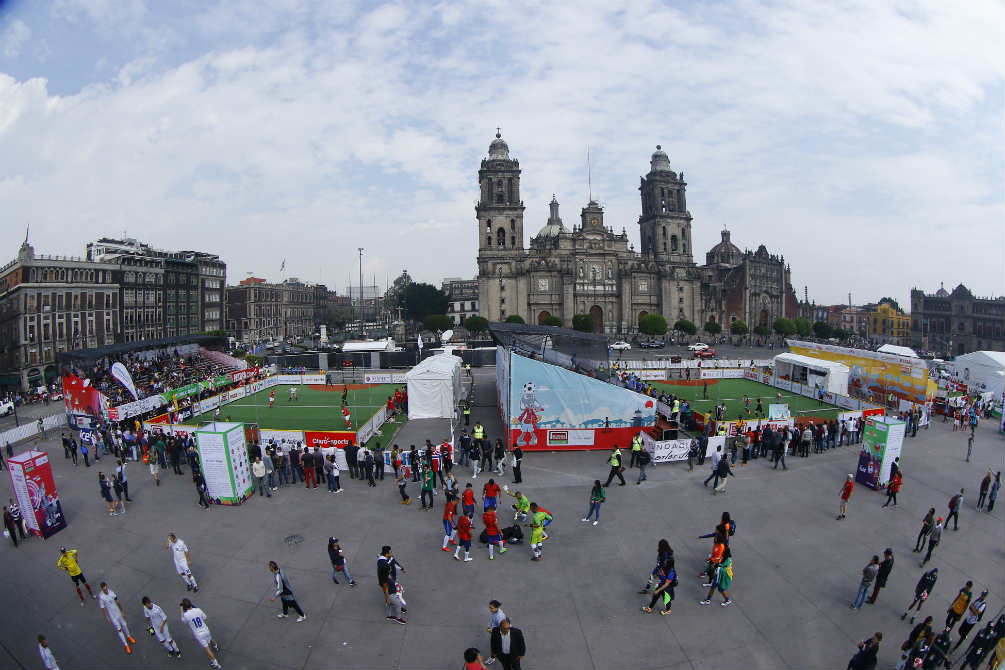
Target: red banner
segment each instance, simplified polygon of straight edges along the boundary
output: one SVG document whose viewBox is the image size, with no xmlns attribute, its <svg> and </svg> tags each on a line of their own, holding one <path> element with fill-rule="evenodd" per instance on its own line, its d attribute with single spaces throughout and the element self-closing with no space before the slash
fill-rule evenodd
<svg viewBox="0 0 1005 670">
<path fill-rule="evenodd" d="M 327 448 L 335 447 L 342 448 L 350 444 L 356 444 L 357 440 L 355 432 L 349 431 L 304 431 L 306 446 L 312 448 L 316 447 Z"/>
<path fill-rule="evenodd" d="M 73 414 L 84 414 L 94 417 L 102 417 L 102 410 L 107 409 L 107 400 L 98 390 L 75 375 L 71 374 L 62 378 L 62 382 L 66 412 Z"/>
<path fill-rule="evenodd" d="M 230 373 L 229 376 L 233 382 L 238 382 L 252 379 L 259 374 L 259 368 L 257 367 L 250 368 Z"/>
</svg>

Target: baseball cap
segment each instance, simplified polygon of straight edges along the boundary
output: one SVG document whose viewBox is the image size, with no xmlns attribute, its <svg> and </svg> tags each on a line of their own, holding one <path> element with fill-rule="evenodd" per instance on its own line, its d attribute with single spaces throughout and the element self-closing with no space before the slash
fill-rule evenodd
<svg viewBox="0 0 1005 670">
<path fill-rule="evenodd" d="M 940 523 L 944 520 L 943 519 L 942 517 L 938 517 L 937 522 Z"/>
</svg>

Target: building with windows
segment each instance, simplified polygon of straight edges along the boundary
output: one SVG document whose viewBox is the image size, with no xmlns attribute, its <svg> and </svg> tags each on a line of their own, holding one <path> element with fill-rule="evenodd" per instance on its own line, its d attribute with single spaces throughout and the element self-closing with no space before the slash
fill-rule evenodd
<svg viewBox="0 0 1005 670">
<path fill-rule="evenodd" d="M 651 157 L 649 173 L 640 179 L 641 215 L 638 220 L 642 251 L 636 252 L 624 228 L 618 233 L 604 221 L 604 209 L 592 199 L 581 210 L 579 223 L 567 229 L 559 213 L 559 202 L 552 196 L 549 219 L 524 247 L 524 204 L 520 195 L 521 168 L 518 160 L 510 156 L 508 144 L 497 133 L 478 172 L 480 195 L 475 208 L 477 223 L 479 313 L 493 322 L 515 314 L 535 325 L 554 315 L 570 328 L 575 315 L 590 315 L 596 333 L 628 335 L 636 332 L 640 318 L 650 313 L 662 314 L 670 325 L 683 318 L 700 326 L 711 319 L 722 323 L 725 329 L 732 320 L 743 319 L 752 328 L 762 324 L 769 327 L 777 317 L 797 317 L 798 303 L 791 286 L 789 270 L 782 257 L 770 254 L 762 244 L 756 252 L 742 252 L 730 242 L 729 231 L 723 231 L 722 242 L 710 251 L 703 267 L 693 262 L 692 217 L 687 208 L 685 175 L 672 169 L 668 156 L 659 145 Z"/>
<path fill-rule="evenodd" d="M 247 346 L 255 346 L 270 341 L 291 338 L 310 338 L 316 330 L 317 325 L 324 322 L 326 312 L 337 303 L 335 294 L 323 285 L 302 284 L 297 278 L 289 278 L 278 284 L 269 283 L 263 278 L 249 277 L 235 286 L 227 287 L 227 334 Z"/>
<path fill-rule="evenodd" d="M 442 283 L 441 288 L 448 298 L 447 315 L 454 325 L 461 325 L 466 318 L 478 315 L 479 303 L 479 288 L 477 279 L 467 280 L 459 278 L 446 278 Z"/>
<path fill-rule="evenodd" d="M 961 283 L 950 293 L 940 283 L 940 290 L 928 295 L 919 289 L 911 289 L 911 346 L 951 356 L 982 350 L 1005 351 L 1005 340 L 1002 335 L 1005 330 L 1005 297 L 977 297 Z"/>
<path fill-rule="evenodd" d="M 877 305 L 868 312 L 868 326 L 867 337 L 874 345 L 891 344 L 901 346 L 907 346 L 910 342 L 910 333 L 911 317 L 888 303 L 884 302 Z"/>
</svg>

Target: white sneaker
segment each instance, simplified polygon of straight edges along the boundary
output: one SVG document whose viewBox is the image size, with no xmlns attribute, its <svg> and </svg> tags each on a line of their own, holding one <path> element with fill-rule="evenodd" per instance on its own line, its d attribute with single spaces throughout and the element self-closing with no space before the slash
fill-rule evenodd
<svg viewBox="0 0 1005 670">
<path fill-rule="evenodd" d="M 594 526 L 598 525 L 599 521 L 593 521 L 592 525 Z"/>
<path fill-rule="evenodd" d="M 302 622 L 306 619 L 306 615 L 300 615 L 296 620 L 297 623 Z"/>
<path fill-rule="evenodd" d="M 474 560 L 474 559 L 470 557 L 463 558 L 464 562 L 469 562 Z"/>
<path fill-rule="evenodd" d="M 584 518 L 580 520 L 583 522 L 588 522 L 588 518 Z"/>
<path fill-rule="evenodd" d="M 285 618 L 288 616 L 287 614 L 279 613 L 275 616 L 280 619 Z"/>
</svg>

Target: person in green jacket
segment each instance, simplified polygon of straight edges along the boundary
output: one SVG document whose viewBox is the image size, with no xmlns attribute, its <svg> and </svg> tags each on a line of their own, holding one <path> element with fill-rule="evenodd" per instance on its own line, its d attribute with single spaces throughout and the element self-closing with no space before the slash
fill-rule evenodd
<svg viewBox="0 0 1005 670">
<path fill-rule="evenodd" d="M 514 521 L 522 522 L 526 520 L 531 509 L 531 503 L 527 497 L 519 491 L 513 492 L 509 492 L 508 487 L 504 487 L 504 490 L 511 496 L 516 498 L 516 503 L 511 506 L 515 510 Z"/>
<path fill-rule="evenodd" d="M 435 474 L 432 469 L 428 467 L 424 467 L 422 477 L 421 492 L 420 496 L 423 510 L 433 508 L 433 495 L 435 484 Z M 429 501 L 428 506 L 426 502 L 427 496 Z"/>
<path fill-rule="evenodd" d="M 599 513 L 601 505 L 605 502 L 606 493 L 599 480 L 595 480 L 590 496 L 590 507 L 587 516 L 580 521 L 584 522 L 588 522 L 592 514 L 594 517 L 593 525 L 597 525 L 599 521 Z"/>
<path fill-rule="evenodd" d="M 727 607 L 732 604 L 728 591 L 731 586 L 733 575 L 733 566 L 730 548 L 727 546 L 724 551 L 722 559 L 716 570 L 716 577 L 704 600 L 700 601 L 700 605 L 707 605 L 711 603 L 711 599 L 716 589 L 721 593 L 724 599 L 720 606 Z"/>
</svg>

